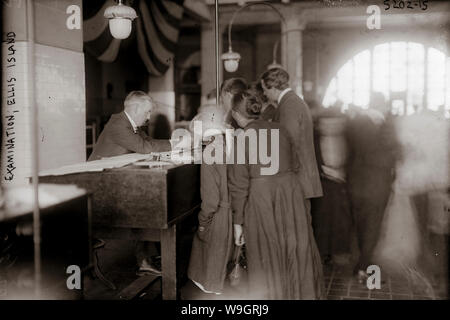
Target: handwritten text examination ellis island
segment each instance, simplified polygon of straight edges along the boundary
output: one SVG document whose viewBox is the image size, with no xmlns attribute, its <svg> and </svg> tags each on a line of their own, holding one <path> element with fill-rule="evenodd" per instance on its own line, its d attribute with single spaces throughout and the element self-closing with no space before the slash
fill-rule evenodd
<svg viewBox="0 0 450 320">
<path fill-rule="evenodd" d="M 250 128 L 245 131 L 241 129 L 236 130 L 232 129 L 226 129 L 223 136 L 222 131 L 215 129 L 207 129 L 203 131 L 202 121 L 194 121 L 194 130 L 192 135 L 190 131 L 180 128 L 175 130 L 172 134 L 172 140 L 181 140 L 178 145 L 189 146 L 201 146 L 202 140 L 206 137 L 214 137 L 214 140 L 205 147 L 202 152 L 201 148 L 187 149 L 180 149 L 181 155 L 180 157 L 181 161 L 191 162 L 193 155 L 194 163 L 199 164 L 203 163 L 208 164 L 259 164 L 263 166 L 260 169 L 261 175 L 274 175 L 278 173 L 279 167 L 279 129 L 257 129 Z M 267 149 L 270 144 L 270 150 Z M 246 160 L 246 153 L 248 158 Z M 194 141 L 192 142 L 192 136 Z"/>
</svg>

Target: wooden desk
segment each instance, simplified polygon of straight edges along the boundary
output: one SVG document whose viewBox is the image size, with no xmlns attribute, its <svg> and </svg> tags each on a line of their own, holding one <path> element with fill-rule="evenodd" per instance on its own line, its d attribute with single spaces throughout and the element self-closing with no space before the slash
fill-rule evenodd
<svg viewBox="0 0 450 320">
<path fill-rule="evenodd" d="M 195 212 L 201 203 L 200 194 L 200 166 L 193 164 L 181 164 L 148 169 L 139 168 L 132 165 L 123 168 L 107 170 L 102 172 L 70 174 L 71 175 L 40 177 L 41 181 L 66 184 L 71 183 L 92 192 L 92 220 L 94 237 L 109 239 L 124 239 L 161 242 L 162 284 L 162 299 L 177 299 L 176 256 L 176 233 L 177 223 L 187 216 Z"/>
</svg>

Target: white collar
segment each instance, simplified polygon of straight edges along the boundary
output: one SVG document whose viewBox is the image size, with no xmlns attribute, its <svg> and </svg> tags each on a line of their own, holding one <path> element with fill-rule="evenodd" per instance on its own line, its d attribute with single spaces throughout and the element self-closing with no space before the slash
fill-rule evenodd
<svg viewBox="0 0 450 320">
<path fill-rule="evenodd" d="M 281 101 L 281 100 L 286 93 L 292 90 L 291 88 L 287 88 L 283 90 L 278 97 L 277 101 L 278 103 L 279 105 Z"/>
<path fill-rule="evenodd" d="M 133 129 L 134 133 L 136 133 L 138 128 L 134 121 L 133 120 L 125 110 L 124 112 L 131 124 Z"/>
</svg>

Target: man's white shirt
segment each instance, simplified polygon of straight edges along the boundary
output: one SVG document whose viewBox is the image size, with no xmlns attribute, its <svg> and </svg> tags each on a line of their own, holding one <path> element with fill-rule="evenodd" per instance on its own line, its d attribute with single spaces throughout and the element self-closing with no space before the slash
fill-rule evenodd
<svg viewBox="0 0 450 320">
<path fill-rule="evenodd" d="M 278 104 L 280 104 L 281 100 L 286 93 L 292 90 L 291 88 L 287 88 L 283 90 L 280 94 L 277 100 Z"/>
<path fill-rule="evenodd" d="M 133 120 L 128 114 L 125 110 L 124 112 L 131 124 L 133 129 L 134 133 L 136 133 L 138 128 L 134 121 Z"/>
</svg>

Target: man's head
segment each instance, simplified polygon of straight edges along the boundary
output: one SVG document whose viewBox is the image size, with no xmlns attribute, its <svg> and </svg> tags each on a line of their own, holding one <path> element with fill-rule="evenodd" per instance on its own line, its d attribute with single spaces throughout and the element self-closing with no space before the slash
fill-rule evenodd
<svg viewBox="0 0 450 320">
<path fill-rule="evenodd" d="M 151 112 L 154 105 L 153 101 L 149 95 L 142 91 L 132 91 L 126 96 L 124 104 L 124 109 L 130 117 L 131 117 L 138 127 L 144 125 L 150 118 Z"/>
<path fill-rule="evenodd" d="M 272 101 L 277 101 L 278 97 L 282 91 L 289 87 L 289 75 L 284 69 L 278 68 L 273 68 L 266 71 L 261 75 L 261 85 L 267 98 Z"/>
<path fill-rule="evenodd" d="M 378 110 L 380 112 L 385 115 L 389 113 L 390 109 L 385 97 L 383 93 L 379 92 L 372 92 L 369 107 L 372 109 Z"/>
<path fill-rule="evenodd" d="M 248 86 L 246 81 L 242 78 L 232 78 L 225 80 L 222 84 L 220 90 L 221 100 L 222 104 L 225 109 L 225 112 L 229 112 L 231 109 L 231 102 L 233 98 L 233 96 L 246 90 Z"/>
</svg>

